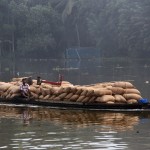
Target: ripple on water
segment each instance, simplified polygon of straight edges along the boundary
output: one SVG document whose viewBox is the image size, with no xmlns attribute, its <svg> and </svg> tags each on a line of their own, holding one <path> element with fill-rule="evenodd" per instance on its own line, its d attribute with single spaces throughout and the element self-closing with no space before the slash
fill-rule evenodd
<svg viewBox="0 0 150 150">
<path fill-rule="evenodd" d="M 9 147 L 7 146 L 1 146 L 0 149 L 7 149 Z"/>
</svg>

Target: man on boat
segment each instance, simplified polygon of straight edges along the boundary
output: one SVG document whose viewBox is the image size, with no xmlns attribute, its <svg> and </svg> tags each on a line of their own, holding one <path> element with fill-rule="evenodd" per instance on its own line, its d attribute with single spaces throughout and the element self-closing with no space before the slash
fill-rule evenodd
<svg viewBox="0 0 150 150">
<path fill-rule="evenodd" d="M 37 85 L 41 85 L 42 81 L 41 77 L 39 75 L 37 78 Z"/>
<path fill-rule="evenodd" d="M 24 77 L 22 80 L 22 84 L 20 86 L 21 96 L 24 98 L 29 98 L 30 97 L 30 93 L 29 88 L 30 90 L 29 84 L 26 83 L 26 79 Z"/>
</svg>

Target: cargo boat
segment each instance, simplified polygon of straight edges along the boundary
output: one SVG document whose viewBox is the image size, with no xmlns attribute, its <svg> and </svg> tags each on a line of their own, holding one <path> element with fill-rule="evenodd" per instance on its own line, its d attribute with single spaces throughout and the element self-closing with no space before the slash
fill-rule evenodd
<svg viewBox="0 0 150 150">
<path fill-rule="evenodd" d="M 16 98 L 11 100 L 5 100 L 7 99 L 0 98 L 0 104 L 17 104 L 15 105 L 22 104 L 29 105 L 40 106 L 56 108 L 65 109 L 84 109 L 91 110 L 114 111 L 150 111 L 150 103 L 146 103 L 128 104 L 124 104 L 120 103 L 116 104 L 112 104 L 96 103 L 88 103 L 74 102 L 58 101 L 54 101 L 44 100 L 34 99 L 28 100 L 20 98 Z"/>
<path fill-rule="evenodd" d="M 39 76 L 38 79 L 33 82 L 30 86 L 30 96 L 33 99 L 28 99 L 20 98 L 21 93 L 20 92 L 20 87 L 22 79 L 26 78 L 20 78 L 14 79 L 9 83 L 0 82 L 1 86 L 0 87 L 0 103 L 33 105 L 40 106 L 47 106 L 56 108 L 75 109 L 105 110 L 122 111 L 149 111 L 150 109 L 150 104 L 147 99 L 143 99 L 140 92 L 132 83 L 125 81 L 117 81 L 100 83 L 89 85 L 82 86 L 78 85 L 74 85 L 67 81 L 62 81 L 62 76 L 58 82 L 54 82 L 43 80 L 41 80 Z M 142 103 L 139 101 L 143 101 Z"/>
</svg>

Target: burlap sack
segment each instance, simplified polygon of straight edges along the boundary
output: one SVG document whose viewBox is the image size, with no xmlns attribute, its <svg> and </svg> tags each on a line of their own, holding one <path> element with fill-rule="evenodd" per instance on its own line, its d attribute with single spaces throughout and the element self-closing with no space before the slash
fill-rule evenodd
<svg viewBox="0 0 150 150">
<path fill-rule="evenodd" d="M 8 82 L 12 85 L 18 85 L 17 82 Z"/>
<path fill-rule="evenodd" d="M 42 100 L 44 97 L 43 95 L 40 95 L 39 98 L 40 99 Z"/>
<path fill-rule="evenodd" d="M 48 89 L 45 88 L 40 88 L 40 92 L 43 96 L 44 97 L 48 95 L 50 94 L 47 94 L 46 90 Z"/>
<path fill-rule="evenodd" d="M 62 101 L 64 97 L 65 98 L 67 95 L 67 93 L 63 93 L 59 95 L 58 96 Z"/>
<path fill-rule="evenodd" d="M 67 81 L 62 81 L 61 86 L 63 87 L 67 86 L 65 87 L 69 86 L 72 87 L 74 85 Z"/>
<path fill-rule="evenodd" d="M 55 95 L 53 95 L 49 97 L 50 100 L 54 100 L 57 96 Z"/>
<path fill-rule="evenodd" d="M 88 91 L 86 95 L 87 96 L 89 97 L 94 95 L 94 90 L 92 89 L 88 89 Z"/>
<path fill-rule="evenodd" d="M 107 86 L 114 86 L 114 82 L 107 82 L 107 84 L 106 82 Z"/>
<path fill-rule="evenodd" d="M 9 87 L 9 90 L 8 88 L 7 93 L 13 94 L 16 93 L 20 93 L 20 87 L 18 86 L 12 85 L 14 86 Z"/>
<path fill-rule="evenodd" d="M 121 82 L 116 82 L 114 83 L 114 87 L 118 87 L 127 88 L 134 88 L 134 87 L 130 82 L 126 82 L 120 81 Z"/>
<path fill-rule="evenodd" d="M 70 91 L 68 91 L 75 94 L 77 92 L 77 88 L 75 87 L 71 87 Z M 77 93 L 77 95 L 78 95 L 78 94 Z"/>
<path fill-rule="evenodd" d="M 39 97 L 36 93 L 30 92 L 31 93 L 31 97 L 35 99 L 38 99 Z"/>
<path fill-rule="evenodd" d="M 124 90 L 122 87 L 110 87 L 109 85 L 108 89 L 112 91 L 112 94 L 118 94 L 120 95 L 124 94 L 125 91 Z"/>
<path fill-rule="evenodd" d="M 131 99 L 139 100 L 143 98 L 139 95 L 137 94 L 123 94 L 123 97 L 128 100 Z"/>
<path fill-rule="evenodd" d="M 8 90 L 12 85 L 8 83 L 4 83 L 0 85 L 0 91 L 3 91 L 4 92 Z"/>
<path fill-rule="evenodd" d="M 47 100 L 48 100 L 50 96 L 51 95 L 47 95 L 42 99 Z"/>
<path fill-rule="evenodd" d="M 55 101 L 59 101 L 63 100 L 59 97 L 56 97 L 52 99 Z"/>
<path fill-rule="evenodd" d="M 36 93 L 37 90 L 36 87 L 32 86 L 30 86 L 30 90 L 29 88 L 30 92 Z"/>
<path fill-rule="evenodd" d="M 65 98 L 66 100 L 71 98 L 74 94 L 72 93 L 68 93 L 70 94 L 67 94 Z"/>
<path fill-rule="evenodd" d="M 8 91 L 4 92 L 3 92 L 1 96 L 2 98 L 6 98 L 6 97 L 9 93 L 6 92 Z"/>
<path fill-rule="evenodd" d="M 73 95 L 70 99 L 70 101 L 77 101 L 77 100 L 79 97 L 79 95 Z"/>
<path fill-rule="evenodd" d="M 84 96 L 79 96 L 79 99 L 78 97 L 77 102 L 82 102 L 82 100 L 86 97 Z"/>
<path fill-rule="evenodd" d="M 100 88 L 102 89 L 98 89 L 94 90 L 94 95 L 97 96 L 108 95 L 112 95 L 112 91 L 104 88 Z"/>
<path fill-rule="evenodd" d="M 91 98 L 90 96 L 89 103 L 94 103 L 96 98 L 96 96 L 92 96 Z"/>
<path fill-rule="evenodd" d="M 52 87 L 51 92 L 53 93 L 51 94 L 58 95 L 60 93 L 60 89 L 62 88 L 59 87 Z"/>
<path fill-rule="evenodd" d="M 41 95 L 42 93 L 40 86 L 39 88 L 36 88 L 36 92 L 34 92 L 38 95 Z"/>
<path fill-rule="evenodd" d="M 79 95 L 83 92 L 83 89 L 81 88 L 77 88 L 77 92 L 74 94 Z"/>
<path fill-rule="evenodd" d="M 105 103 L 109 104 L 115 104 L 115 102 L 111 101 L 109 101 Z"/>
<path fill-rule="evenodd" d="M 51 95 L 51 90 L 49 89 L 44 89 L 46 94 L 47 95 Z"/>
<path fill-rule="evenodd" d="M 95 102 L 97 102 L 100 103 L 98 102 L 105 103 L 105 102 L 101 102 L 101 98 L 99 95 L 97 98 L 96 96 Z"/>
<path fill-rule="evenodd" d="M 91 86 L 94 88 L 104 88 L 103 84 L 102 83 L 98 83 Z"/>
<path fill-rule="evenodd" d="M 133 89 L 129 88 L 131 89 L 124 89 L 126 95 L 127 94 L 136 94 L 141 95 L 140 91 L 134 88 L 135 89 L 131 88 Z"/>
<path fill-rule="evenodd" d="M 126 103 L 131 104 L 137 104 L 139 102 L 135 99 L 130 99 L 126 101 L 128 102 Z"/>
<path fill-rule="evenodd" d="M 36 88 L 40 88 L 40 85 L 34 84 L 30 85 Z"/>
<path fill-rule="evenodd" d="M 118 103 L 127 103 L 126 99 L 121 95 L 114 95 L 115 99 L 115 102 Z"/>
<path fill-rule="evenodd" d="M 44 88 L 51 89 L 52 87 L 52 85 L 44 83 L 43 83 L 40 85 Z"/>
<path fill-rule="evenodd" d="M 7 99 L 10 99 L 12 94 L 8 94 L 4 97 Z"/>
<path fill-rule="evenodd" d="M 96 98 L 96 101 L 101 103 L 105 103 L 109 101 L 115 102 L 115 98 L 111 95 L 103 95 L 103 96 Z"/>
<path fill-rule="evenodd" d="M 58 95 L 62 93 L 63 93 L 63 87 L 54 87 L 50 88 L 45 88 L 50 91 L 50 94 Z"/>
<path fill-rule="evenodd" d="M 1 90 L 0 92 L 0 96 L 1 96 L 3 92 Z"/>
<path fill-rule="evenodd" d="M 71 87 L 63 87 L 63 93 L 67 93 L 71 92 Z"/>
<path fill-rule="evenodd" d="M 21 95 L 21 93 L 13 93 L 10 98 L 11 99 L 12 99 L 16 97 L 20 97 Z"/>
<path fill-rule="evenodd" d="M 15 85 L 21 87 L 19 86 L 23 83 L 21 82 L 13 82 L 15 83 L 11 82 L 10 83 L 10 84 Z"/>
<path fill-rule="evenodd" d="M 33 79 L 32 78 L 33 84 L 37 84 L 37 80 Z"/>
<path fill-rule="evenodd" d="M 86 95 L 88 92 L 88 90 L 84 89 L 83 88 L 83 92 L 79 95 L 83 96 L 87 96 Z"/>
<path fill-rule="evenodd" d="M 86 96 L 82 101 L 82 103 L 88 103 L 90 99 L 90 97 Z"/>
</svg>

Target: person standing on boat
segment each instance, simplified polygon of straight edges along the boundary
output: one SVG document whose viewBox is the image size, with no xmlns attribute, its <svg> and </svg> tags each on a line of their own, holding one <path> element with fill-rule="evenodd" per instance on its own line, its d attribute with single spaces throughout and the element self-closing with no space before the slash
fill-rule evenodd
<svg viewBox="0 0 150 150">
<path fill-rule="evenodd" d="M 26 79 L 24 77 L 22 80 L 22 84 L 20 86 L 21 96 L 24 98 L 29 98 L 30 97 L 30 93 L 29 88 L 30 90 L 29 84 L 26 83 Z"/>
<path fill-rule="evenodd" d="M 41 85 L 42 81 L 41 77 L 39 75 L 37 78 L 37 85 Z"/>
</svg>

